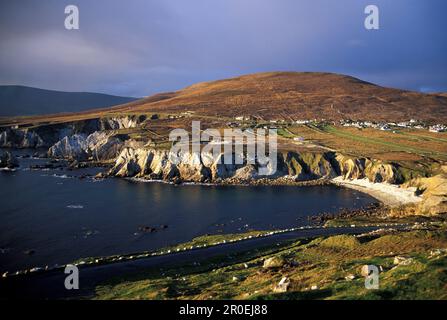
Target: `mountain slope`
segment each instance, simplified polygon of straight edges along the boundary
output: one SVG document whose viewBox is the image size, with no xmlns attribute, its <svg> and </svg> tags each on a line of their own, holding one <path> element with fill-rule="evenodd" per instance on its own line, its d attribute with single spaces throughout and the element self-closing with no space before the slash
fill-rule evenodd
<svg viewBox="0 0 447 320">
<path fill-rule="evenodd" d="M 56 115 L 24 118 L 19 121 L 24 124 L 29 121 L 53 121 L 62 122 L 102 116 L 112 113 L 156 113 L 173 114 L 191 111 L 197 115 L 210 116 L 226 121 L 237 116 L 252 116 L 261 120 L 286 119 L 284 120 L 315 119 L 337 120 L 344 119 L 382 121 L 404 121 L 412 118 L 433 123 L 447 123 L 447 96 L 415 92 L 382 87 L 349 76 L 327 73 L 272 72 L 247 75 L 229 79 L 199 83 L 175 92 L 162 93 L 114 107 L 83 112 L 71 115 Z M 2 123 L 8 123 L 7 119 Z"/>
<path fill-rule="evenodd" d="M 176 92 L 169 97 L 158 101 L 141 100 L 129 105 L 132 111 L 155 111 L 172 112 L 189 110 L 202 114 L 226 116 L 249 115 L 266 119 L 333 119 L 354 119 L 396 121 L 406 120 L 413 118 L 430 121 L 442 121 L 447 122 L 447 97 L 438 95 L 428 94 L 381 87 L 349 76 L 326 73 L 310 73 L 277 72 L 248 75 L 235 78 L 197 84 Z"/>
<path fill-rule="evenodd" d="M 96 93 L 80 92 L 66 92 L 47 90 L 23 86 L 0 86 L 0 116 L 12 116 L 33 115 L 83 111 L 89 109 L 106 107 L 130 102 L 137 99 L 126 97 L 122 97 Z"/>
</svg>

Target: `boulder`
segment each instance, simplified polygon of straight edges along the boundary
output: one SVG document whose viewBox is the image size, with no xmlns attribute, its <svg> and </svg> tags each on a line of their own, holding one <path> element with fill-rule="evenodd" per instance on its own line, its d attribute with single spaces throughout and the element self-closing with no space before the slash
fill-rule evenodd
<svg viewBox="0 0 447 320">
<path fill-rule="evenodd" d="M 394 256 L 393 264 L 395 265 L 399 265 L 403 266 L 410 265 L 413 261 L 413 259 L 411 258 L 400 256 L 396 256 L 395 258 Z"/>
<path fill-rule="evenodd" d="M 254 179 L 257 178 L 258 173 L 254 165 L 248 165 L 238 169 L 237 169 L 235 174 L 233 178 L 239 180 L 245 181 L 249 181 Z"/>
<path fill-rule="evenodd" d="M 350 281 L 354 280 L 355 279 L 355 275 L 351 274 L 347 275 L 345 278 L 345 280 Z"/>
<path fill-rule="evenodd" d="M 263 267 L 265 269 L 280 268 L 286 263 L 284 259 L 280 257 L 274 256 L 276 257 L 271 257 L 264 260 Z"/>
<path fill-rule="evenodd" d="M 287 277 L 283 277 L 280 282 L 276 285 L 274 286 L 273 291 L 273 292 L 278 293 L 282 293 L 287 292 L 288 289 L 290 285 L 290 279 Z"/>
<path fill-rule="evenodd" d="M 370 275 L 369 266 L 367 265 L 363 265 L 361 268 L 361 276 L 366 277 Z"/>
<path fill-rule="evenodd" d="M 0 155 L 0 168 L 14 169 L 15 168 L 19 166 L 19 163 L 16 157 L 14 156 L 9 152 L 5 152 L 1 154 Z"/>
</svg>

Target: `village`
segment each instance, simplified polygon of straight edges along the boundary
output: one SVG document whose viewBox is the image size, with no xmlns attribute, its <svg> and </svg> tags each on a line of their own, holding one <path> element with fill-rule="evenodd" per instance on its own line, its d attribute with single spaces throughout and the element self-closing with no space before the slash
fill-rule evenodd
<svg viewBox="0 0 447 320">
<path fill-rule="evenodd" d="M 345 127 L 351 127 L 361 129 L 371 128 L 383 131 L 390 131 L 395 132 L 396 130 L 405 128 L 410 129 L 427 130 L 434 133 L 447 132 L 447 124 L 439 124 L 429 125 L 422 121 L 413 119 L 401 122 L 381 122 L 343 119 L 338 121 L 331 121 L 324 119 L 314 119 L 296 120 L 274 119 L 267 121 L 260 121 L 256 117 L 250 116 L 236 116 L 233 121 L 227 123 L 228 126 L 233 127 L 249 127 L 253 128 L 257 127 L 261 127 L 265 129 L 278 129 L 284 127 L 296 125 L 307 125 L 311 124 L 316 126 L 328 124 L 336 126 L 337 125 Z"/>
</svg>

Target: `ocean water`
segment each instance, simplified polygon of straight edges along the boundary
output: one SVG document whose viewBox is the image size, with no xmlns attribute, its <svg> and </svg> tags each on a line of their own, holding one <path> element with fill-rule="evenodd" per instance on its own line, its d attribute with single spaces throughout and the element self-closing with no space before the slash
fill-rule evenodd
<svg viewBox="0 0 447 320">
<path fill-rule="evenodd" d="M 250 230 L 273 230 L 309 224 L 307 217 L 323 212 L 336 212 L 342 208 L 358 208 L 377 201 L 369 196 L 356 191 L 332 186 L 292 187 L 252 187 L 187 185 L 179 186 L 153 182 L 147 183 L 121 179 L 108 179 L 97 181 L 87 178 L 82 180 L 77 177 L 87 173 L 94 174 L 101 169 L 63 170 L 29 170 L 29 165 L 48 161 L 40 159 L 20 159 L 21 167 L 15 172 L 0 172 L 0 271 L 12 271 L 29 267 L 68 263 L 84 257 L 129 253 L 155 249 L 191 240 L 195 237 L 207 234 L 234 233 Z M 144 227 L 155 228 L 156 232 L 143 232 Z"/>
</svg>

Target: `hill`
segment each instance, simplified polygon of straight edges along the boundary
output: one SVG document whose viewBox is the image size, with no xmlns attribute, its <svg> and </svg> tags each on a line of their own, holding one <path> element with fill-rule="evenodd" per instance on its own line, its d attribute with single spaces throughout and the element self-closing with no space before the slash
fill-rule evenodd
<svg viewBox="0 0 447 320">
<path fill-rule="evenodd" d="M 402 121 L 412 118 L 435 122 L 442 121 L 447 122 L 447 97 L 442 95 L 427 94 L 382 87 L 349 76 L 326 73 L 275 72 L 254 74 L 228 79 L 196 84 L 179 91 L 155 96 L 137 101 L 119 109 L 131 111 L 169 112 L 190 111 L 202 114 L 233 117 L 239 115 L 254 116 L 265 120 L 278 119 L 328 119 L 332 120 L 347 119 L 358 119 L 382 121 Z"/>
<path fill-rule="evenodd" d="M 350 76 L 328 73 L 271 72 L 246 75 L 228 79 L 199 83 L 174 92 L 162 93 L 114 107 L 82 112 L 70 115 L 58 115 L 20 118 L 19 123 L 47 121 L 61 122 L 104 116 L 108 114 L 151 113 L 176 114 L 186 112 L 200 116 L 207 116 L 226 121 L 237 116 L 249 116 L 262 120 L 291 120 L 316 119 L 337 120 L 344 119 L 395 122 L 408 120 L 412 118 L 432 123 L 447 123 L 447 97 L 439 94 L 429 94 L 382 87 Z M 3 119 L 2 123 L 9 123 L 11 119 Z"/>
<path fill-rule="evenodd" d="M 107 107 L 127 103 L 137 99 L 133 98 L 116 96 L 96 93 L 82 92 L 66 92 L 47 90 L 23 86 L 0 86 L 0 116 L 12 116 L 35 115 L 83 111 L 90 109 Z"/>
</svg>

